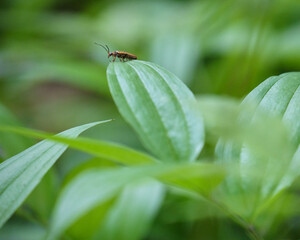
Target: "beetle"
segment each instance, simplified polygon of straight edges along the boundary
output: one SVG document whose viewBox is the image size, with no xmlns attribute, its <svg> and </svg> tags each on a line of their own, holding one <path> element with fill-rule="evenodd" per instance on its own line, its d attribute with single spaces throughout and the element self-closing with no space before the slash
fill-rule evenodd
<svg viewBox="0 0 300 240">
<path fill-rule="evenodd" d="M 104 46 L 100 44 L 95 42 L 95 44 L 100 46 L 104 48 L 107 52 L 108 53 L 108 57 L 109 59 L 112 55 L 113 57 L 113 62 L 115 62 L 115 59 L 118 58 L 121 60 L 119 61 L 125 62 L 129 60 L 136 60 L 137 58 L 137 56 L 133 54 L 123 51 L 116 51 L 110 52 L 109 47 L 106 45 Z"/>
</svg>

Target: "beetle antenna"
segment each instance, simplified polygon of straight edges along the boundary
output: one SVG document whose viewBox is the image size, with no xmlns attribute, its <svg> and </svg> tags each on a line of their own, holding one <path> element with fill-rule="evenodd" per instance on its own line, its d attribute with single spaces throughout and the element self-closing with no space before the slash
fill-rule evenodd
<svg viewBox="0 0 300 240">
<path fill-rule="evenodd" d="M 105 46 L 107 47 L 108 51 L 109 52 L 110 52 L 109 48 L 106 44 Z"/>
<path fill-rule="evenodd" d="M 96 45 L 98 45 L 104 48 L 109 53 L 109 48 L 107 47 L 107 45 L 104 46 L 96 42 L 94 42 Z M 105 46 L 106 46 L 106 47 Z M 106 47 L 107 47 L 107 48 Z"/>
</svg>

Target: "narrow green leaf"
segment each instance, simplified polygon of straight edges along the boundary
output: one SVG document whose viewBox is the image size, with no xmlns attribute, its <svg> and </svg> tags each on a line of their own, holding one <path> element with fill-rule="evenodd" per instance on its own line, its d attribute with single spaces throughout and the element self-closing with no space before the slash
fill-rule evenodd
<svg viewBox="0 0 300 240">
<path fill-rule="evenodd" d="M 188 186 L 183 188 L 189 189 L 197 187 L 199 189 L 201 185 L 206 185 L 207 182 L 211 182 L 212 178 L 222 180 L 223 172 L 220 167 L 210 164 L 183 164 L 179 165 L 163 164 L 158 163 L 154 165 L 102 170 L 103 169 L 94 169 L 86 171 L 80 174 L 66 186 L 58 200 L 53 213 L 53 217 L 51 222 L 50 231 L 48 239 L 56 239 L 68 228 L 76 221 L 86 213 L 115 196 L 120 190 L 128 184 L 139 181 L 145 178 L 154 177 L 158 179 L 162 178 L 162 181 L 179 186 L 183 183 Z M 201 188 L 206 188 L 207 192 L 217 185 L 215 181 L 215 185 L 210 184 Z M 194 181 L 189 183 L 189 185 L 185 182 L 190 179 L 194 179 Z M 181 172 L 184 174 L 177 174 Z"/>
<path fill-rule="evenodd" d="M 39 138 L 50 139 L 62 143 L 68 144 L 72 148 L 80 150 L 85 152 L 108 160 L 127 165 L 147 164 L 156 162 L 156 160 L 150 156 L 146 154 L 118 144 L 97 140 L 88 139 L 88 138 L 79 137 L 75 139 L 66 138 L 61 136 L 54 136 L 50 134 L 44 132 L 31 130 L 29 129 L 13 127 L 0 127 L 0 131 L 6 131 L 18 133 L 26 136 L 30 136 Z"/>
<path fill-rule="evenodd" d="M 53 142 L 54 141 L 44 140 L 0 164 L 0 228 L 22 203 L 25 199 L 41 180 L 46 173 L 67 148 L 67 145 Z M 102 121 L 79 126 L 65 131 L 59 134 L 59 136 L 74 138 L 78 136 L 82 132 L 98 124 L 106 122 L 107 121 Z"/>
<path fill-rule="evenodd" d="M 204 130 L 202 117 L 199 112 L 195 108 L 196 102 L 192 93 L 183 83 L 183 82 L 170 72 L 153 63 L 141 61 L 131 61 L 126 63 L 113 63 L 108 66 L 107 74 L 110 90 L 120 112 L 123 116 L 136 131 L 144 144 L 149 150 L 163 160 L 194 161 L 203 147 L 204 139 Z"/>
<path fill-rule="evenodd" d="M 101 232 L 94 239 L 112 240 L 116 239 L 123 240 L 135 240 L 142 239 L 147 231 L 161 204 L 164 193 L 164 189 L 162 184 L 156 181 L 149 179 L 139 182 L 127 185 L 122 192 L 115 205 L 111 209 L 101 228 Z"/>
</svg>

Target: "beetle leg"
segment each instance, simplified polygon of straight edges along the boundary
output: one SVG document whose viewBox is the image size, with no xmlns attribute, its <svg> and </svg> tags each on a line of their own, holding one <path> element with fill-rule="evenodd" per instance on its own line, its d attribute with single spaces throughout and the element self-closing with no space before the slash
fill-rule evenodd
<svg viewBox="0 0 300 240">
<path fill-rule="evenodd" d="M 114 56 L 113 61 L 114 62 L 115 62 L 116 56 Z"/>
</svg>

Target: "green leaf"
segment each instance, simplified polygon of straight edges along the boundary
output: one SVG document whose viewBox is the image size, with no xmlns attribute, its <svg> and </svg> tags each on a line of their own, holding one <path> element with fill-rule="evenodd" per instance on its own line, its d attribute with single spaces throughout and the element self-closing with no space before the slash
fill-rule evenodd
<svg viewBox="0 0 300 240">
<path fill-rule="evenodd" d="M 89 159 L 84 161 L 84 162 L 73 168 L 72 169 L 67 175 L 64 179 L 63 184 L 63 186 L 67 184 L 78 175 L 80 174 L 80 173 L 93 168 L 99 168 L 104 169 L 108 168 L 119 167 L 120 165 L 116 163 L 111 161 L 107 161 L 106 159 L 95 157 L 93 157 Z"/>
<path fill-rule="evenodd" d="M 164 189 L 162 184 L 156 181 L 150 180 L 148 180 L 127 185 L 122 192 L 115 205 L 111 209 L 101 228 L 101 233 L 93 239 L 99 239 L 112 240 L 116 239 L 123 240 L 135 240 L 142 239 L 147 231 L 161 204 L 164 194 Z"/>
<path fill-rule="evenodd" d="M 145 146 L 162 160 L 185 161 L 194 161 L 197 157 L 203 146 L 204 140 L 204 130 L 202 117 L 199 112 L 195 110 L 196 101 L 191 91 L 185 86 L 181 80 L 171 73 L 157 65 L 149 62 L 139 61 L 132 61 L 124 63 L 114 63 L 110 64 L 107 71 L 107 75 L 110 89 L 114 100 L 120 112 L 138 134 Z"/>
<path fill-rule="evenodd" d="M 269 78 L 262 83 L 247 96 L 241 105 L 241 109 L 246 109 L 248 104 L 255 104 L 254 110 L 247 113 L 240 112 L 238 121 L 241 129 L 244 133 L 244 139 L 240 139 L 240 142 L 232 141 L 220 141 L 216 149 L 216 153 L 220 163 L 230 169 L 234 169 L 234 173 L 229 175 L 224 182 L 223 187 L 223 199 L 229 207 L 252 222 L 264 208 L 268 206 L 277 194 L 285 188 L 289 186 L 299 174 L 300 162 L 300 148 L 299 144 L 300 122 L 300 110 L 299 106 L 300 98 L 300 73 L 295 72 Z"/>
<path fill-rule="evenodd" d="M 165 182 L 179 186 L 183 184 L 188 190 L 192 188 L 206 188 L 207 192 L 216 186 L 217 182 L 205 186 L 207 182 L 212 182 L 211 179 L 217 179 L 221 180 L 223 176 L 223 170 L 217 166 L 210 164 L 178 164 L 176 165 L 159 163 L 154 165 L 102 170 L 103 169 L 94 169 L 86 171 L 77 176 L 73 181 L 68 184 L 62 192 L 53 213 L 53 217 L 51 222 L 50 231 L 48 239 L 56 239 L 68 228 L 76 221 L 89 211 L 112 198 L 124 187 L 128 184 L 139 181 L 146 178 L 153 177 L 161 179 Z M 187 186 L 187 179 L 192 180 Z M 184 174 L 177 174 L 180 172 Z"/>
<path fill-rule="evenodd" d="M 271 77 L 266 80 L 256 88 L 245 98 L 244 103 L 252 102 L 256 102 L 258 106 L 258 110 L 266 111 L 273 116 L 277 116 L 281 117 L 286 125 L 290 128 L 290 132 L 293 138 L 297 144 L 300 144 L 300 110 L 299 106 L 300 98 L 300 72 L 291 72 L 276 76 Z"/>
<path fill-rule="evenodd" d="M 72 240 L 73 239 L 83 240 L 87 239 L 91 240 L 96 236 L 103 224 L 109 211 L 113 204 L 115 199 L 114 198 L 101 203 L 99 206 L 97 206 L 88 212 L 82 217 L 79 219 L 67 230 L 65 235 L 70 236 Z M 97 238 L 95 239 L 99 239 L 101 238 Z"/>
<path fill-rule="evenodd" d="M 156 160 L 150 156 L 141 152 L 132 149 L 119 144 L 85 138 L 79 137 L 75 139 L 66 138 L 62 136 L 54 136 L 50 134 L 39 131 L 32 130 L 23 128 L 11 127 L 0 127 L 0 131 L 6 131 L 18 133 L 26 136 L 30 136 L 39 138 L 50 139 L 62 143 L 68 144 L 72 148 L 77 149 L 90 154 L 112 161 L 123 164 L 128 165 L 148 164 L 156 162 Z"/>
<path fill-rule="evenodd" d="M 67 145 L 53 142 L 54 141 L 44 140 L 0 164 L 0 228 L 21 204 L 41 180 L 46 173 L 67 148 Z M 59 134 L 59 136 L 63 136 L 71 138 L 75 138 L 82 132 L 94 126 L 108 121 L 104 121 L 100 122 L 97 122 L 84 125 L 70 129 Z"/>
<path fill-rule="evenodd" d="M 284 152 L 288 146 L 283 145 L 280 149 L 282 153 L 282 158 L 280 162 L 275 162 L 274 159 L 269 159 L 264 173 L 264 177 L 262 181 L 261 194 L 265 199 L 275 197 L 275 195 L 285 188 L 291 185 L 295 178 L 299 176 L 300 160 L 300 109 L 299 105 L 300 101 L 300 72 L 290 72 L 292 73 L 287 73 L 277 76 L 271 77 L 261 84 L 255 89 L 245 98 L 244 103 L 255 101 L 257 104 L 257 111 L 265 111 L 274 116 L 279 116 L 289 131 L 290 136 L 296 147 L 292 153 L 292 155 Z M 279 148 L 274 147 L 273 151 L 275 151 Z"/>
</svg>

